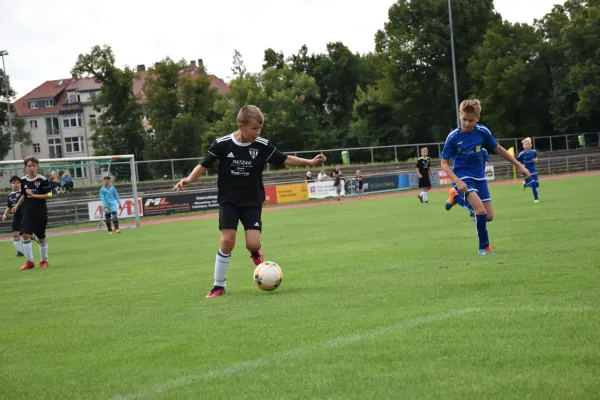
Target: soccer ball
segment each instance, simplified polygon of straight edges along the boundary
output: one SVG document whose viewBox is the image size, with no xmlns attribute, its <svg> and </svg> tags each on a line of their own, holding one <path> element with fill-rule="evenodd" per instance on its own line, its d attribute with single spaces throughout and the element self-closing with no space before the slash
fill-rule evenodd
<svg viewBox="0 0 600 400">
<path fill-rule="evenodd" d="M 258 287 L 262 290 L 267 291 L 272 291 L 276 289 L 282 284 L 283 274 L 281 269 L 277 263 L 268 261 L 265 261 L 257 266 L 253 273 L 253 277 L 254 281 Z"/>
</svg>

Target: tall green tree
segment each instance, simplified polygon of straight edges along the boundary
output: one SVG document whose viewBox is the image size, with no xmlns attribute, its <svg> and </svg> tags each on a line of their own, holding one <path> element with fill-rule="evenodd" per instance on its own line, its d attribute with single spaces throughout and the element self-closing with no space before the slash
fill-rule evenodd
<svg viewBox="0 0 600 400">
<path fill-rule="evenodd" d="M 0 160 L 9 156 L 12 160 L 12 152 L 11 141 L 8 117 L 8 110 L 7 103 L 11 104 L 11 113 L 13 129 L 13 133 L 15 146 L 18 144 L 28 146 L 32 144 L 30 131 L 26 127 L 25 121 L 21 118 L 15 116 L 15 111 L 11 103 L 14 101 L 16 94 L 9 81 L 5 75 L 3 70 L 0 68 Z M 8 87 L 8 99 L 6 96 L 7 85 Z"/>
<path fill-rule="evenodd" d="M 400 136 L 391 139 L 396 143 L 421 142 L 443 139 L 452 128 L 456 126 L 456 121 L 448 11 L 448 3 L 444 0 L 423 0 L 417 1 L 399 0 L 388 10 L 389 21 L 385 23 L 384 29 L 376 33 L 376 53 L 383 60 L 384 76 L 377 84 L 380 101 L 394 111 L 392 124 L 403 128 L 396 130 Z M 471 90 L 471 78 L 466 72 L 468 61 L 481 41 L 490 24 L 499 22 L 499 15 L 494 12 L 493 0 L 472 1 L 468 0 L 453 0 L 452 8 L 459 95 L 460 99 L 467 97 Z"/>
<path fill-rule="evenodd" d="M 305 73 L 298 73 L 286 65 L 280 69 L 272 68 L 260 73 L 247 73 L 232 80 L 228 97 L 220 99 L 217 106 L 218 111 L 223 114 L 223 119 L 215 124 L 212 136 L 207 139 L 212 140 L 216 137 L 228 134 L 236 130 L 236 119 L 239 109 L 246 104 L 252 104 L 257 106 L 263 111 L 265 118 L 263 133 L 266 138 L 273 141 L 280 150 L 287 151 L 313 149 L 315 140 L 318 135 L 317 117 L 317 110 L 313 105 L 304 101 L 308 97 L 315 97 L 318 93 L 318 88 L 313 78 Z"/>
<path fill-rule="evenodd" d="M 280 69 L 285 65 L 285 61 L 284 56 L 282 52 L 277 53 L 274 49 L 268 48 L 264 53 L 264 63 L 261 69 L 265 70 L 269 68 L 273 68 Z"/>
<path fill-rule="evenodd" d="M 202 153 L 202 138 L 208 133 L 215 118 L 214 111 L 214 106 L 217 96 L 216 90 L 211 87 L 211 82 L 205 70 L 201 69 L 193 74 L 184 74 L 180 72 L 189 66 L 186 61 L 175 62 L 168 57 L 154 65 L 146 81 L 145 88 L 145 110 L 155 131 L 154 135 L 150 142 L 150 153 L 152 157 L 160 159 L 199 157 Z M 179 167 L 188 170 L 184 166 L 178 164 Z"/>
<path fill-rule="evenodd" d="M 94 109 L 100 114 L 94 127 L 92 138 L 96 155 L 124 154 L 133 154 L 137 160 L 142 160 L 147 136 L 142 125 L 143 108 L 133 92 L 134 73 L 129 67 L 121 68 L 116 67 L 114 54 L 110 46 L 94 46 L 89 54 L 80 54 L 71 72 L 78 76 L 92 77 L 102 84 L 101 92 L 94 103 Z"/>
<path fill-rule="evenodd" d="M 551 93 L 551 79 L 542 52 L 542 36 L 531 25 L 504 23 L 491 25 L 485 35 L 484 40 L 477 48 L 474 55 L 470 60 L 468 71 L 473 82 L 472 96 L 481 99 L 484 119 L 497 137 L 517 137 L 543 135 L 549 134 L 552 130 L 549 111 L 549 100 Z"/>
</svg>

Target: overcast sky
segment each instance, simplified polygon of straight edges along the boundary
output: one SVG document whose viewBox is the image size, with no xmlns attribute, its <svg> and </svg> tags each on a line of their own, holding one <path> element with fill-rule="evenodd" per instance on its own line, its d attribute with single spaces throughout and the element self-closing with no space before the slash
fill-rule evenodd
<svg viewBox="0 0 600 400">
<path fill-rule="evenodd" d="M 88 52 L 95 44 L 108 44 L 114 49 L 118 66 L 144 64 L 148 67 L 166 56 L 178 60 L 182 58 L 189 60 L 202 58 L 209 72 L 227 80 L 231 74 L 230 69 L 234 49 L 240 49 L 248 71 L 255 72 L 261 70 L 263 51 L 270 47 L 289 56 L 306 43 L 310 52 L 323 52 L 327 42 L 342 41 L 354 52 L 364 53 L 374 50 L 374 34 L 387 20 L 387 13 L 394 0 L 270 0 L 170 1 L 106 0 L 95 2 L 67 0 L 0 0 L 0 49 L 9 51 L 9 56 L 5 57 L 6 69 L 19 98 L 47 80 L 68 78 L 79 53 Z M 546 14 L 558 0 L 495 0 L 495 7 L 508 21 L 530 23 Z"/>
</svg>

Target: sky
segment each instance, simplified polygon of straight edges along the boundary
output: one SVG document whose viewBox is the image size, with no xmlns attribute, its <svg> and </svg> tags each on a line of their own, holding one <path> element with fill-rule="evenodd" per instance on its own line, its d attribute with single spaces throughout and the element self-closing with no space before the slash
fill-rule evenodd
<svg viewBox="0 0 600 400">
<path fill-rule="evenodd" d="M 148 67 L 167 56 L 173 59 L 203 60 L 208 72 L 228 81 L 234 49 L 239 49 L 249 72 L 260 72 L 263 61 L 264 50 L 268 48 L 283 52 L 286 57 L 297 52 L 302 45 L 306 44 L 310 53 L 324 53 L 328 42 L 342 41 L 352 52 L 366 53 L 374 50 L 374 35 L 388 19 L 387 13 L 394 0 L 254 0 L 185 1 L 181 0 L 160 1 L 154 0 L 103 0 L 99 2 L 86 2 L 79 0 L 0 0 L 0 50 L 7 50 L 9 55 L 5 56 L 6 70 L 19 98 L 47 80 L 67 78 L 79 54 L 89 52 L 94 45 L 108 44 L 113 48 L 118 66 L 144 64 Z M 508 21 L 530 23 L 548 13 L 559 0 L 495 0 L 495 7 Z"/>
</svg>

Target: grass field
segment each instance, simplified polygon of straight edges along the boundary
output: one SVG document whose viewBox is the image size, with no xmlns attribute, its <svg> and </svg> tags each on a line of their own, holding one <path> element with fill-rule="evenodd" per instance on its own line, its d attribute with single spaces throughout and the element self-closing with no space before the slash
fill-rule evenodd
<svg viewBox="0 0 600 400">
<path fill-rule="evenodd" d="M 522 192 L 518 185 L 492 187 L 496 218 L 489 226 L 491 242 L 498 248 L 495 256 L 479 256 L 473 223 L 463 209 L 443 210 L 444 193 L 431 193 L 429 206 L 420 204 L 415 196 L 349 201 L 315 207 L 264 212 L 264 243 L 266 258 L 280 263 L 285 275 L 283 286 L 272 294 L 260 291 L 252 282 L 253 265 L 239 235 L 228 276 L 228 293 L 223 297 L 205 301 L 204 297 L 211 287 L 218 233 L 215 220 L 201 220 L 149 226 L 111 236 L 98 232 L 49 238 L 51 268 L 19 271 L 21 260 L 15 258 L 12 243 L 0 243 L 0 399 L 164 399 L 249 398 L 303 399 L 308 398 L 355 399 L 386 398 L 501 399 L 593 399 L 600 394 L 600 267 L 599 224 L 600 176 L 542 182 L 540 204 L 533 204 L 530 192 Z"/>
</svg>

